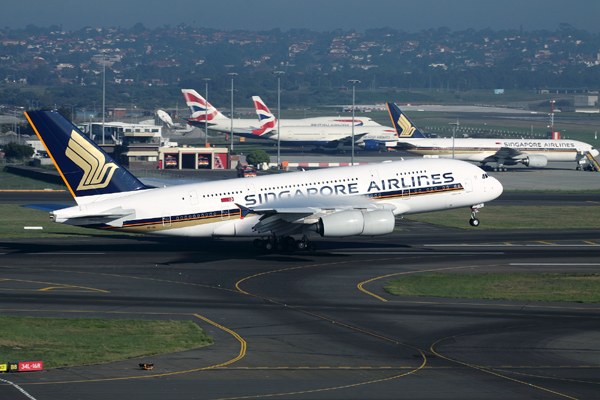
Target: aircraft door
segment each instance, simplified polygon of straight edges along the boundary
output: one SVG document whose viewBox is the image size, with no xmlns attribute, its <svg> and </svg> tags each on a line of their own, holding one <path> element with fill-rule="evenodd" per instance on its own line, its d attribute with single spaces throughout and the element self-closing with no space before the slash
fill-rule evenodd
<svg viewBox="0 0 600 400">
<path fill-rule="evenodd" d="M 252 195 L 256 194 L 255 193 L 255 189 L 253 184 L 248 184 L 247 183 L 246 188 L 245 196 Z"/>
<path fill-rule="evenodd" d="M 163 215 L 162 219 L 162 223 L 163 227 L 170 227 L 171 225 L 171 216 L 169 215 Z"/>
<path fill-rule="evenodd" d="M 410 189 L 403 189 L 402 192 L 402 199 L 405 200 L 409 200 L 410 198 Z"/>
<path fill-rule="evenodd" d="M 230 219 L 230 211 L 229 211 L 231 207 L 234 203 L 232 202 L 221 202 L 221 218 L 224 222 L 225 221 Z"/>
<path fill-rule="evenodd" d="M 473 188 L 472 182 L 470 178 L 465 178 L 464 183 L 465 191 L 468 193 L 472 192 Z"/>
<path fill-rule="evenodd" d="M 191 191 L 187 192 L 189 193 L 190 204 L 193 205 L 197 205 L 198 203 L 198 197 L 196 191 Z"/>
</svg>

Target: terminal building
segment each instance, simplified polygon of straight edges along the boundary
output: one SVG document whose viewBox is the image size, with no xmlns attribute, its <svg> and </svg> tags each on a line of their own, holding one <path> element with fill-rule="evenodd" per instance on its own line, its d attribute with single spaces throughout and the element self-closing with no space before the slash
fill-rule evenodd
<svg viewBox="0 0 600 400">
<path fill-rule="evenodd" d="M 188 147 L 167 147 L 163 146 L 164 141 L 162 137 L 162 126 L 141 123 L 135 124 L 116 122 L 105 122 L 103 131 L 103 123 L 89 123 L 79 124 L 78 128 L 121 164 L 129 168 L 148 169 L 197 169 L 201 168 L 216 169 L 231 169 L 229 153 L 227 148 L 201 147 L 196 148 Z"/>
</svg>

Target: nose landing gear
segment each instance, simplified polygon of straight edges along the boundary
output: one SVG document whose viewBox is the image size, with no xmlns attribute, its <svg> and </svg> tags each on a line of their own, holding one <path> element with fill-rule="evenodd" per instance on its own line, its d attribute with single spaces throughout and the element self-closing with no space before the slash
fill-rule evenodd
<svg viewBox="0 0 600 400">
<path fill-rule="evenodd" d="M 476 214 L 480 211 L 478 209 L 484 206 L 484 204 L 479 204 L 471 207 L 471 218 L 469 222 L 471 226 L 477 227 L 480 223 L 479 219 L 476 218 Z"/>
</svg>

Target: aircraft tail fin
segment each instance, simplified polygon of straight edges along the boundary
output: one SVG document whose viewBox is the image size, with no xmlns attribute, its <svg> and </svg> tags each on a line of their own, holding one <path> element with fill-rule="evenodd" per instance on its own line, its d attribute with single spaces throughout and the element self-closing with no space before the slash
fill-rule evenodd
<svg viewBox="0 0 600 400">
<path fill-rule="evenodd" d="M 221 113 L 193 89 L 181 89 L 183 96 L 190 111 L 190 117 L 188 121 L 191 122 L 204 123 L 209 122 L 215 119 L 229 119 Z"/>
<path fill-rule="evenodd" d="M 399 108 L 395 103 L 386 103 L 393 124 L 395 129 L 396 129 L 397 137 L 401 139 L 412 138 L 425 138 L 425 136 L 408 118 Z"/>
<path fill-rule="evenodd" d="M 253 96 L 252 98 L 259 121 L 260 125 L 260 129 L 256 129 L 251 132 L 255 135 L 260 136 L 274 129 L 277 123 L 277 120 L 266 105 L 259 96 Z"/>
<path fill-rule="evenodd" d="M 27 111 L 25 115 L 39 138 L 45 147 L 74 198 L 80 204 L 92 201 L 93 196 L 140 190 L 148 188 L 127 170 L 120 165 L 91 140 L 84 135 L 68 120 L 56 111 Z"/>
</svg>

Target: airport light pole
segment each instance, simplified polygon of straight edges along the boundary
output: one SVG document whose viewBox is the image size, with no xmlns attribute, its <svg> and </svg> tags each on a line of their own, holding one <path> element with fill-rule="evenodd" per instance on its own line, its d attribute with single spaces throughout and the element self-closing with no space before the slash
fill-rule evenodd
<svg viewBox="0 0 600 400">
<path fill-rule="evenodd" d="M 271 73 L 277 76 L 278 86 L 278 111 L 277 132 L 277 166 L 278 170 L 281 166 L 280 155 L 280 119 L 281 121 L 280 114 L 280 79 L 281 75 L 285 73 L 284 71 L 274 71 Z"/>
<path fill-rule="evenodd" d="M 103 57 L 103 97 L 102 118 L 102 143 L 104 146 L 105 142 L 105 136 L 104 132 L 105 126 L 105 83 L 106 79 L 105 72 L 105 57 L 106 51 L 104 50 L 102 51 Z"/>
<path fill-rule="evenodd" d="M 233 106 L 234 86 L 234 76 L 238 75 L 237 73 L 231 72 L 227 74 L 231 76 L 231 90 L 230 88 L 231 94 L 231 123 L 230 134 L 231 138 L 230 151 L 230 155 L 233 151 L 233 116 L 234 118 L 233 111 Z"/>
<path fill-rule="evenodd" d="M 205 82 L 205 133 L 205 147 L 207 147 L 208 141 L 207 143 L 208 133 L 208 118 L 207 120 L 208 112 L 208 82 L 212 79 L 208 78 L 202 78 Z"/>
<path fill-rule="evenodd" d="M 452 141 L 452 159 L 456 158 L 455 157 L 455 137 L 456 131 L 459 125 L 458 117 L 456 123 L 451 123 L 449 124 L 453 126 L 452 128 L 453 132 Z"/>
<path fill-rule="evenodd" d="M 352 106 L 352 125 L 351 146 L 351 165 L 354 165 L 354 140 L 355 112 L 355 86 L 356 84 L 361 82 L 360 80 L 352 79 L 347 82 L 352 83 L 353 87 Z"/>
</svg>

